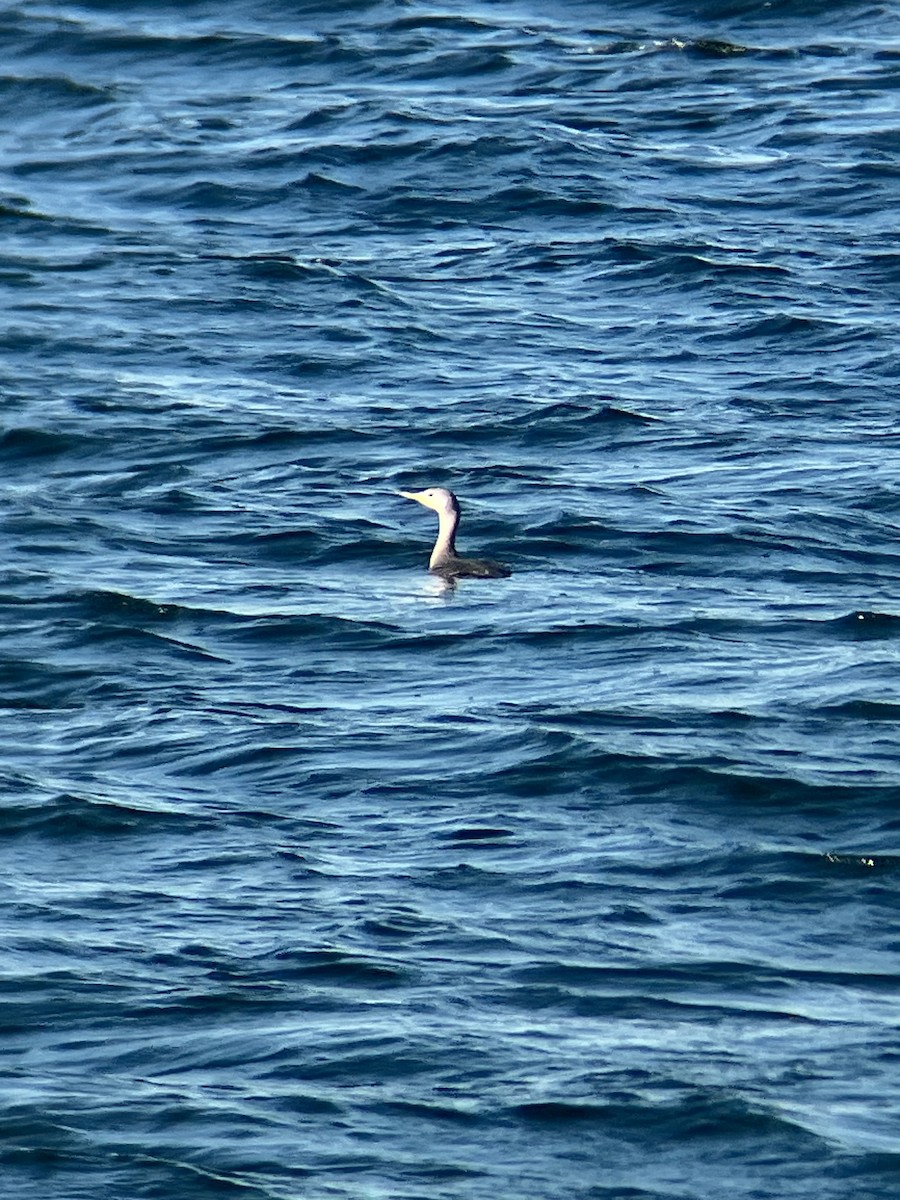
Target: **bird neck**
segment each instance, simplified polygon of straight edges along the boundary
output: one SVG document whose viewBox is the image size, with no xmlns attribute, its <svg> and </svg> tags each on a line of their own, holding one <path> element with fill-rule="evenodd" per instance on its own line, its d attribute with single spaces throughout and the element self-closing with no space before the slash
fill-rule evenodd
<svg viewBox="0 0 900 1200">
<path fill-rule="evenodd" d="M 439 532 L 431 556 L 429 564 L 430 568 L 434 568 L 449 559 L 456 557 L 455 536 L 459 520 L 459 513 L 451 511 L 439 512 Z"/>
</svg>

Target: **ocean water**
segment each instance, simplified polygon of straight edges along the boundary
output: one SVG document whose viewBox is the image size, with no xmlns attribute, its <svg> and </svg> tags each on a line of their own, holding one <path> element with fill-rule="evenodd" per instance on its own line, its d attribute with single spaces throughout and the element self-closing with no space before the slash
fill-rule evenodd
<svg viewBox="0 0 900 1200">
<path fill-rule="evenodd" d="M 900 15 L 895 4 L 684 0 L 633 2 L 415 0 L 19 3 L 0 13 L 0 287 L 2 291 L 0 900 L 0 1192 L 5 1200 L 720 1200 L 887 1200 L 900 1189 L 900 857 L 900 421 L 897 410 L 900 144 Z M 446 586 L 426 572 L 435 517 L 395 493 L 429 485 L 451 486 L 464 506 L 459 547 L 509 562 L 511 578 Z"/>
</svg>

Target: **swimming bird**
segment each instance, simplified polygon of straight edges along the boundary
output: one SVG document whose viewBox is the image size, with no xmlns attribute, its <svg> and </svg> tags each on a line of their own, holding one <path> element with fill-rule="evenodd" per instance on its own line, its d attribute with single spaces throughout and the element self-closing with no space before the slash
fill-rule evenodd
<svg viewBox="0 0 900 1200">
<path fill-rule="evenodd" d="M 417 502 L 437 512 L 439 520 L 439 530 L 429 563 L 429 571 L 451 579 L 463 577 L 488 578 L 504 578 L 511 574 L 510 569 L 502 564 L 489 560 L 462 557 L 457 554 L 455 546 L 455 537 L 460 518 L 460 506 L 454 493 L 442 487 L 432 487 L 419 492 L 398 492 L 400 496 Z"/>
</svg>

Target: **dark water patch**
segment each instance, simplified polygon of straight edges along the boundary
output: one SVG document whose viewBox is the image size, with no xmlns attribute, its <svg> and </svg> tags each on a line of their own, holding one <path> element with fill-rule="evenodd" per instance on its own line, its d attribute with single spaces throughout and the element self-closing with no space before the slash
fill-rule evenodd
<svg viewBox="0 0 900 1200">
<path fill-rule="evenodd" d="M 471 645 L 472 634 L 459 632 L 441 633 L 427 633 L 419 632 L 404 636 L 397 635 L 385 640 L 385 646 L 396 652 L 415 651 L 424 655 L 437 651 L 459 652 L 464 653 Z"/>
<path fill-rule="evenodd" d="M 610 209 L 608 201 L 592 190 L 580 195 L 577 187 L 569 195 L 523 184 L 519 186 L 492 191 L 483 196 L 450 195 L 416 190 L 385 198 L 377 205 L 377 217 L 395 229 L 416 228 L 452 229 L 476 222 L 506 222 L 516 213 L 516 219 L 596 217 Z"/>
<path fill-rule="evenodd" d="M 319 950 L 283 950 L 262 958 L 247 959 L 225 954 L 218 948 L 197 944 L 181 947 L 178 952 L 154 955 L 152 962 L 168 972 L 177 971 L 181 977 L 185 972 L 195 975 L 199 968 L 218 985 L 227 984 L 233 989 L 229 994 L 236 996 L 245 990 L 249 1000 L 276 998 L 288 985 L 307 982 L 320 986 L 368 990 L 393 987 L 408 982 L 408 970 L 400 965 L 347 952 Z M 222 1001 L 223 995 L 217 986 L 211 1000 Z M 200 1003 L 199 993 L 193 1003 Z"/>
<path fill-rule="evenodd" d="M 808 1019 L 770 1007 L 757 1007 L 737 999 L 730 1003 L 708 1003 L 701 998 L 679 1000 L 638 993 L 608 995 L 586 994 L 568 986 L 541 985 L 537 987 L 520 987 L 508 989 L 497 999 L 503 1006 L 522 1011 L 552 1014 L 556 1017 L 595 1021 L 656 1022 L 676 1023 L 681 1027 L 694 1023 L 704 1026 L 723 1023 L 746 1025 L 756 1022 L 766 1026 L 784 1022 L 802 1022 Z"/>
<path fill-rule="evenodd" d="M 349 1038 L 346 1044 L 329 1047 L 330 1052 L 318 1055 L 305 1061 L 297 1059 L 293 1052 L 284 1052 L 279 1056 L 286 1060 L 270 1067 L 263 1077 L 271 1079 L 335 1081 L 353 1081 L 378 1087 L 387 1081 L 410 1079 L 427 1074 L 434 1068 L 430 1058 L 431 1048 L 427 1045 L 417 1048 L 406 1044 L 403 1039 L 385 1035 L 376 1035 L 366 1038 Z"/>
<path fill-rule="evenodd" d="M 738 257 L 728 257 L 705 248 L 691 251 L 681 246 L 651 243 L 646 245 L 625 242 L 621 243 L 608 242 L 604 248 L 604 258 L 626 269 L 618 275 L 636 282 L 639 279 L 666 281 L 681 288 L 690 284 L 712 286 L 716 284 L 729 286 L 757 284 L 768 291 L 771 284 L 780 280 L 789 280 L 792 274 L 791 269 L 781 264 Z M 802 327 L 784 324 L 778 331 L 785 333 L 795 332 Z M 757 336 L 761 328 L 745 331 L 747 336 Z M 775 328 L 772 324 L 764 332 Z"/>
<path fill-rule="evenodd" d="M 171 657 L 188 663 L 211 664 L 225 660 L 199 646 L 170 636 L 162 635 L 150 630 L 117 624 L 103 624 L 74 632 L 69 643 L 73 646 L 80 646 L 95 652 L 101 652 L 107 649 L 113 650 L 117 653 L 130 654 L 141 657 L 146 656 L 149 661 Z"/>
<path fill-rule="evenodd" d="M 894 856 L 844 855 L 830 852 L 796 850 L 787 847 L 777 852 L 765 852 L 747 849 L 736 853 L 710 855 L 699 853 L 667 863 L 656 859 L 647 872 L 659 881 L 682 882 L 685 892 L 712 892 L 724 898 L 758 896 L 764 899 L 775 909 L 784 902 L 793 903 L 828 896 L 838 899 L 841 879 L 832 868 L 836 866 L 891 871 L 895 865 Z M 646 874 L 643 867 L 629 863 L 626 871 L 631 879 Z M 619 867 L 611 863 L 607 873 L 612 877 L 620 875 Z M 819 840 L 808 835 L 808 840 Z"/>
<path fill-rule="evenodd" d="M 835 1164 L 834 1169 L 837 1176 L 843 1179 L 867 1180 L 872 1177 L 872 1194 L 873 1198 L 886 1194 L 881 1188 L 891 1188 L 896 1185 L 896 1179 L 900 1171 L 900 1153 L 887 1151 L 881 1152 L 873 1152 L 838 1160 Z M 882 1181 L 880 1185 L 875 1183 L 876 1178 Z"/>
<path fill-rule="evenodd" d="M 892 986 L 890 974 L 871 974 L 849 970 L 824 970 L 796 965 L 782 968 L 763 962 L 736 962 L 699 959 L 686 964 L 671 964 L 650 970 L 611 966 L 596 967 L 549 962 L 512 971 L 511 977 L 526 986 L 545 986 L 575 995 L 581 994 L 628 998 L 634 996 L 651 1001 L 657 998 L 700 1005 L 711 996 L 723 998 L 723 992 L 729 993 L 729 1010 L 734 1004 L 742 1013 L 745 1005 L 751 1017 L 766 1019 L 774 1013 L 794 1018 L 790 1007 L 774 1007 L 773 1000 L 789 998 L 796 982 L 863 989 L 875 995 L 888 994 Z M 761 1010 L 753 1006 L 752 994 L 760 989 L 769 1006 Z"/>
<path fill-rule="evenodd" d="M 301 563 L 320 557 L 325 541 L 319 532 L 309 529 L 293 529 L 270 532 L 242 534 L 228 540 L 233 544 L 251 546 L 259 552 L 261 557 L 269 560 Z"/>
<path fill-rule="evenodd" d="M 6 802 L 0 812 L 0 833 L 8 837 L 24 834 L 32 834 L 59 839 L 64 842 L 105 836 L 142 835 L 171 830 L 186 834 L 199 831 L 208 825 L 210 818 L 187 805 L 182 809 L 174 805 L 164 809 L 125 804 L 108 798 L 66 793 L 43 799 L 21 799 L 16 802 Z"/>
<path fill-rule="evenodd" d="M 855 872 L 859 871 L 866 873 L 873 871 L 895 871 L 900 863 L 900 859 L 894 855 L 871 855 L 841 854 L 830 852 L 825 856 L 828 864 L 840 868 L 847 868 Z"/>
<path fill-rule="evenodd" d="M 732 42 L 710 38 L 700 38 L 687 42 L 683 49 L 703 56 L 718 57 L 727 57 L 750 53 L 752 48 Z M 677 48 L 682 49 L 679 44 Z"/>
<path fill-rule="evenodd" d="M 180 515 L 187 516 L 193 513 L 206 510 L 208 506 L 204 498 L 197 493 L 185 488 L 168 488 L 143 502 L 144 510 L 149 513 L 168 517 Z M 128 481 L 118 482 L 110 487 L 112 494 L 122 494 L 135 488 L 143 488 L 147 482 L 139 478 Z"/>
<path fill-rule="evenodd" d="M 428 919 L 419 912 L 410 908 L 383 912 L 377 916 L 364 920 L 361 927 L 364 932 L 378 939 L 398 939 L 402 940 L 428 937 L 441 927 L 438 923 Z"/>
<path fill-rule="evenodd" d="M 172 623 L 187 617 L 193 618 L 199 615 L 211 619 L 227 615 L 213 610 L 200 610 L 176 604 L 159 604 L 142 597 L 120 592 L 94 589 L 54 597 L 54 603 L 65 606 L 69 615 L 76 615 L 83 620 L 99 624 L 111 623 L 128 628 L 138 628 L 144 624 Z"/>
<path fill-rule="evenodd" d="M 94 670 L 89 667 L 64 667 L 37 662 L 29 658 L 14 659 L 6 658 L 0 662 L 0 709 L 44 711 L 50 709 L 79 707 L 79 697 L 94 679 Z"/>
<path fill-rule="evenodd" d="M 363 621 L 323 614 L 310 614 L 305 616 L 256 619 L 248 618 L 240 633 L 241 639 L 256 642 L 276 640 L 310 640 L 321 646 L 340 646 L 344 648 L 373 649 L 386 644 L 394 632 L 394 628 L 389 623 L 378 620 Z"/>
<path fill-rule="evenodd" d="M 107 87 L 99 87 L 84 81 L 79 81 L 63 76 L 0 76 L 0 102 L 13 106 L 21 120 L 32 112 L 43 119 L 55 106 L 67 112 L 74 108 L 89 107 L 112 102 L 116 97 L 115 89 Z"/>
<path fill-rule="evenodd" d="M 429 11 L 424 11 L 390 19 L 383 26 L 387 32 L 428 31 L 436 31 L 442 33 L 480 35 L 490 33 L 495 26 L 488 20 L 486 14 L 482 17 L 460 13 L 445 13 Z"/>
<path fill-rule="evenodd" d="M 832 629 L 839 635 L 855 640 L 872 640 L 892 639 L 900 635 L 900 616 L 888 613 L 857 611 L 835 619 L 830 624 Z"/>
<path fill-rule="evenodd" d="M 242 457 L 260 451 L 285 451 L 300 452 L 303 456 L 297 465 L 307 465 L 309 447 L 319 442 L 327 442 L 333 445 L 336 439 L 345 440 L 351 444 L 371 436 L 368 432 L 323 425 L 319 426 L 266 428 L 249 432 L 238 429 L 227 435 L 214 435 L 208 432 L 196 443 L 196 450 L 204 456 L 211 454 L 221 456 L 225 454 Z M 323 364 L 325 369 L 336 369 L 337 363 Z M 316 364 L 308 364 L 312 370 Z"/>
<path fill-rule="evenodd" d="M 708 340 L 751 341 L 773 346 L 783 341 L 793 343 L 802 342 L 809 346 L 834 346 L 838 343 L 848 345 L 867 339 L 870 335 L 867 330 L 847 325 L 839 320 L 830 320 L 797 314 L 783 313 L 743 322 L 736 328 L 714 330 L 704 335 Z"/>
<path fill-rule="evenodd" d="M 661 768 L 669 783 L 683 794 L 691 792 L 698 801 L 720 802 L 777 808 L 783 805 L 798 812 L 832 814 L 848 806 L 865 806 L 875 811 L 888 807 L 900 797 L 900 786 L 884 783 L 836 781 L 820 785 L 774 773 L 770 776 L 741 771 L 729 771 L 723 762 L 719 768 L 699 768 L 694 776 L 692 769 L 683 767 Z"/>
<path fill-rule="evenodd" d="M 224 212 L 239 213 L 288 205 L 300 198 L 308 199 L 317 195 L 326 200 L 333 195 L 353 197 L 364 190 L 358 185 L 334 178 L 322 171 L 309 171 L 293 180 L 276 187 L 262 183 L 258 185 L 247 183 L 240 186 L 202 179 L 178 186 L 153 186 L 143 190 L 134 197 L 138 202 L 154 206 L 162 204 L 188 210 L 213 214 Z M 290 278 L 302 279 L 301 270 L 288 275 L 283 266 L 275 267 L 276 260 L 258 260 L 244 269 L 245 274 L 271 282 L 283 282 Z"/>
<path fill-rule="evenodd" d="M 164 1024 L 175 1021 L 193 1024 L 217 1020 L 228 1013 L 232 1018 L 281 1010 L 288 1004 L 293 1005 L 296 999 L 285 995 L 285 989 L 276 984 L 238 982 L 233 984 L 206 980 L 200 987 L 160 987 L 156 996 L 147 992 L 142 1002 L 127 1011 L 128 1020 Z M 156 1071 L 161 1076 L 194 1068 L 235 1066 L 242 1057 L 236 1053 L 205 1053 L 200 1049 L 192 1053 L 186 1053 L 183 1060 Z"/>
<path fill-rule="evenodd" d="M 837 718 L 848 718 L 861 721 L 890 722 L 900 721 L 900 702 L 875 701 L 851 699 L 821 706 L 821 711 Z"/>
<path fill-rule="evenodd" d="M 247 778 L 259 775 L 281 774 L 285 781 L 296 776 L 296 771 L 304 759 L 303 746 L 294 743 L 287 745 L 255 744 L 229 748 L 224 750 L 217 746 L 203 749 L 183 754 L 180 770 L 186 778 L 199 779 L 224 773 L 233 778 L 242 774 Z"/>
<path fill-rule="evenodd" d="M 451 867 L 442 867 L 428 873 L 423 879 L 423 886 L 439 892 L 503 892 L 508 885 L 509 881 L 505 873 L 491 870 L 466 863 L 459 863 Z"/>
<path fill-rule="evenodd" d="M 362 186 L 332 177 L 326 174 L 317 172 L 310 172 L 290 185 L 292 190 L 299 189 L 310 192 L 319 192 L 326 196 L 331 193 L 365 194 L 365 190 Z"/>
<path fill-rule="evenodd" d="M 265 373 L 271 372 L 276 378 L 298 381 L 322 381 L 331 377 L 335 384 L 345 380 L 348 372 L 363 368 L 371 362 L 370 357 L 362 354 L 339 356 L 332 352 L 315 354 L 292 351 L 280 351 L 263 354 L 258 361 L 258 368 Z M 373 437 L 370 432 L 346 428 L 342 433 L 342 440 L 349 444 L 361 443 Z M 336 434 L 335 429 L 320 435 L 322 439 L 333 445 Z M 304 441 L 311 441 L 318 435 L 308 431 L 302 435 Z"/>
<path fill-rule="evenodd" d="M 564 440 L 576 440 L 587 437 L 609 438 L 611 447 L 621 443 L 611 440 L 620 437 L 623 430 L 655 423 L 658 418 L 630 410 L 614 402 L 613 397 L 587 397 L 582 400 L 547 404 L 532 408 L 492 427 L 483 421 L 468 426 L 470 436 L 482 443 L 493 436 L 506 439 L 514 437 L 526 445 L 545 445 Z M 466 431 L 460 430 L 458 436 L 466 437 Z"/>
<path fill-rule="evenodd" d="M 813 1145 L 819 1140 L 782 1116 L 736 1097 L 719 1097 L 699 1091 L 680 1100 L 664 1104 L 574 1102 L 563 1100 L 537 1102 L 518 1106 L 513 1112 L 520 1118 L 542 1124 L 596 1124 L 630 1140 L 639 1140 L 641 1129 L 649 1132 L 654 1143 L 661 1144 L 671 1140 L 727 1140 L 763 1137 Z"/>
<path fill-rule="evenodd" d="M 336 60 L 345 65 L 366 63 L 365 56 L 354 45 L 339 38 L 318 36 L 312 33 L 305 37 L 274 37 L 261 34 L 230 32 L 196 32 L 192 26 L 167 35 L 149 28 L 138 31 L 72 21 L 54 30 L 43 30 L 40 47 L 48 56 L 58 53 L 68 59 L 105 60 L 142 74 L 161 68 L 169 74 L 192 70 L 205 71 L 234 66 L 248 68 L 277 66 L 283 69 L 324 65 Z"/>
<path fill-rule="evenodd" d="M 466 843 L 494 842 L 514 836 L 514 831 L 503 828 L 481 827 L 467 827 L 449 831 L 443 835 L 446 839 L 453 842 Z"/>
<path fill-rule="evenodd" d="M 577 623 L 564 622 L 535 629 L 516 630 L 497 635 L 502 641 L 538 648 L 566 644 L 588 645 L 652 639 L 663 633 L 671 635 L 670 649 L 678 652 L 687 641 L 697 638 L 736 644 L 752 641 L 759 650 L 764 645 L 788 647 L 806 643 L 830 643 L 848 640 L 889 639 L 895 636 L 894 622 L 900 619 L 887 614 L 853 613 L 841 618 L 786 619 L 775 614 L 767 619 L 738 619 L 722 617 L 691 617 L 666 620 L 664 615 L 649 614 L 641 622 L 589 621 L 583 618 Z M 748 721 L 751 715 L 724 710 L 707 714 L 710 720 L 739 716 Z M 646 564 L 641 570 L 658 568 L 672 574 L 672 564 Z M 566 543 L 551 542 L 555 546 Z"/>
<path fill-rule="evenodd" d="M 8 1136 L 0 1152 L 0 1159 L 10 1171 L 27 1168 L 34 1182 L 44 1186 L 48 1174 L 58 1170 L 73 1169 L 97 1164 L 97 1160 L 89 1151 L 89 1140 L 80 1131 L 69 1126 L 57 1117 L 49 1115 L 33 1104 L 12 1105 L 6 1116 Z"/>
<path fill-rule="evenodd" d="M 374 523 L 353 522 L 346 524 L 342 530 L 334 530 L 330 540 L 316 555 L 315 562 L 322 565 L 341 564 L 351 569 L 367 570 L 395 564 L 398 557 L 397 546 L 384 538 L 382 530 Z M 424 566 L 422 552 L 424 547 L 420 546 L 416 561 L 419 566 Z"/>
<path fill-rule="evenodd" d="M 683 1192 L 674 1193 L 668 1189 L 657 1191 L 623 1184 L 610 1186 L 600 1185 L 590 1186 L 584 1195 L 591 1200 L 682 1200 Z"/>
<path fill-rule="evenodd" d="M 150 633 L 159 627 L 194 629 L 210 628 L 247 642 L 265 642 L 276 640 L 312 639 L 325 645 L 332 639 L 345 646 L 383 645 L 395 631 L 393 626 L 383 621 L 357 621 L 328 614 L 244 614 L 221 609 L 213 609 L 166 603 L 161 604 L 136 596 L 110 591 L 94 590 L 55 597 L 51 603 L 64 609 L 67 617 L 77 616 L 82 622 L 90 622 L 95 629 L 83 628 L 83 636 L 89 641 L 106 631 L 109 635 Z M 184 643 L 182 648 L 195 651 L 199 656 L 215 657 L 199 647 Z M 167 635 L 161 639 L 176 648 L 183 644 Z"/>
<path fill-rule="evenodd" d="M 458 1123 L 463 1125 L 481 1122 L 481 1115 L 447 1103 L 426 1103 L 397 1100 L 384 1103 L 376 1106 L 378 1113 L 403 1119 Z M 478 1173 L 460 1168 L 459 1173 L 466 1176 Z"/>
<path fill-rule="evenodd" d="M 402 72 L 404 78 L 420 81 L 425 81 L 462 76 L 474 81 L 480 77 L 508 71 L 515 63 L 513 55 L 499 46 L 470 46 L 459 50 L 429 55 L 427 62 L 406 66 Z"/>
<path fill-rule="evenodd" d="M 858 810 L 884 814 L 900 797 L 900 786 L 887 781 L 881 772 L 859 778 L 854 770 L 837 766 L 833 777 L 814 781 L 792 775 L 791 755 L 773 755 L 768 772 L 756 770 L 724 753 L 682 761 L 663 742 L 653 749 L 644 736 L 630 752 L 623 746 L 614 748 L 602 738 L 582 737 L 569 731 L 564 717 L 555 731 L 553 716 L 548 716 L 541 750 L 526 760 L 497 767 L 484 775 L 492 787 L 507 795 L 531 798 L 580 794 L 594 795 L 597 803 L 617 803 L 637 796 L 658 801 L 668 797 L 688 806 L 717 811 L 730 806 L 817 814 L 833 820 L 837 813 Z M 649 732 L 638 720 L 637 728 Z"/>
<path fill-rule="evenodd" d="M 295 1113 L 301 1116 L 328 1116 L 338 1114 L 343 1111 L 340 1105 L 328 1099 L 310 1094 L 300 1094 L 294 1093 L 279 1097 L 279 1108 L 288 1113 Z"/>
<path fill-rule="evenodd" d="M 81 448 L 87 449 L 89 453 L 97 449 L 97 442 L 89 438 L 56 433 L 38 428 L 15 428 L 4 431 L 0 436 L 0 456 L 19 463 L 23 460 L 52 457 L 68 454 Z"/>
<path fill-rule="evenodd" d="M 757 899 L 774 907 L 783 903 L 796 904 L 829 897 L 839 899 L 841 879 L 832 868 L 845 869 L 856 874 L 851 881 L 855 887 L 859 875 L 867 872 L 893 870 L 896 864 L 889 856 L 845 855 L 829 852 L 822 855 L 783 854 L 768 860 L 755 855 L 743 864 L 743 873 L 736 872 L 720 893 L 723 899 Z"/>
<path fill-rule="evenodd" d="M 273 968 L 281 979 L 309 979 L 331 985 L 369 988 L 374 987 L 392 987 L 407 981 L 407 972 L 402 968 L 383 961 L 374 961 L 336 951 L 327 951 L 290 952 L 285 951 L 275 954 Z"/>
<path fill-rule="evenodd" d="M 290 256 L 270 255 L 266 256 L 258 255 L 237 264 L 241 272 L 249 278 L 261 280 L 268 283 L 292 283 L 303 284 L 320 281 L 325 269 L 321 265 L 299 261 Z"/>
</svg>

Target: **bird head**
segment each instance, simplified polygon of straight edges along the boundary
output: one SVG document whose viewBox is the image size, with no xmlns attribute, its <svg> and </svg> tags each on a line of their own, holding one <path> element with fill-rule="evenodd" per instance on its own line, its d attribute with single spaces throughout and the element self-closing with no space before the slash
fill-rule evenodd
<svg viewBox="0 0 900 1200">
<path fill-rule="evenodd" d="M 439 513 L 459 513 L 459 505 L 455 495 L 447 489 L 439 487 L 431 487 L 418 492 L 410 492 L 400 491 L 398 495 L 417 502 Z"/>
</svg>

